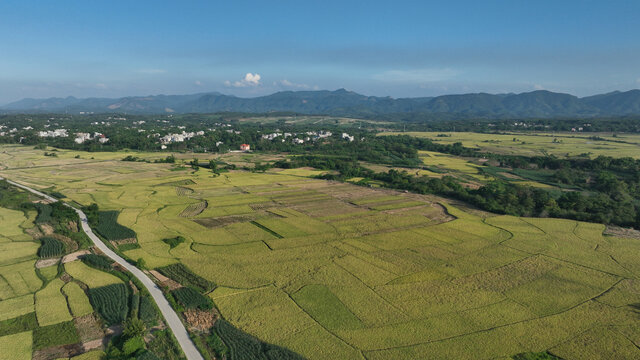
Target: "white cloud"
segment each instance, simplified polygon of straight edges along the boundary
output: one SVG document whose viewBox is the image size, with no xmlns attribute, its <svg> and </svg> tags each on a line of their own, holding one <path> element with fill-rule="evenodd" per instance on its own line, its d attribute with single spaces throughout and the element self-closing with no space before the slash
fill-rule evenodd
<svg viewBox="0 0 640 360">
<path fill-rule="evenodd" d="M 95 87 L 99 89 L 106 89 L 107 87 L 107 85 L 103 83 L 98 83 L 94 85 L 96 86 Z"/>
<path fill-rule="evenodd" d="M 639 85 L 640 83 L 640 78 L 636 79 L 636 81 Z"/>
<path fill-rule="evenodd" d="M 399 70 L 391 70 L 372 75 L 374 79 L 387 82 L 410 83 L 416 84 L 424 83 L 444 81 L 452 78 L 458 75 L 460 73 L 454 69 L 446 68 L 439 69 L 421 69 Z"/>
<path fill-rule="evenodd" d="M 538 84 L 534 84 L 533 87 L 536 90 L 545 90 L 545 89 L 542 85 Z"/>
<path fill-rule="evenodd" d="M 300 83 L 294 83 L 286 79 L 284 79 L 273 83 L 275 85 L 273 86 L 278 86 L 284 88 L 307 89 L 313 88 L 312 87 L 306 84 Z"/>
<path fill-rule="evenodd" d="M 253 74 L 254 73 L 247 73 L 242 80 L 232 82 L 228 80 L 224 82 L 225 86 L 232 87 L 253 87 L 261 85 L 261 77 L 262 76 L 257 73 Z"/>
<path fill-rule="evenodd" d="M 197 86 L 202 86 L 202 85 L 201 81 L 197 80 L 193 83 Z"/>
</svg>

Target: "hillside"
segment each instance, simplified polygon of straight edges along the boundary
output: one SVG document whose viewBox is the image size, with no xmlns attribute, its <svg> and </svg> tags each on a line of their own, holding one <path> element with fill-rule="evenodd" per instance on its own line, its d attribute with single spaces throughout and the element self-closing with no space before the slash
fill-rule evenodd
<svg viewBox="0 0 640 360">
<path fill-rule="evenodd" d="M 0 107 L 0 111 L 33 113 L 38 112 L 91 112 L 102 113 L 113 112 L 143 114 L 175 113 L 249 112 L 260 113 L 278 111 L 288 111 L 309 114 L 324 114 L 342 116 L 364 116 L 403 113 L 420 113 L 426 116 L 447 114 L 465 117 L 496 118 L 525 117 L 538 117 L 542 118 L 640 115 L 640 90 L 610 93 L 581 98 L 568 94 L 558 93 L 542 90 L 518 94 L 490 94 L 484 93 L 415 98 L 399 98 L 367 96 L 342 89 L 334 91 L 284 91 L 265 96 L 250 98 L 242 98 L 215 92 L 186 95 L 165 95 L 126 97 L 116 99 L 102 98 L 92 98 L 80 99 L 74 97 L 41 99 L 25 99 Z"/>
</svg>

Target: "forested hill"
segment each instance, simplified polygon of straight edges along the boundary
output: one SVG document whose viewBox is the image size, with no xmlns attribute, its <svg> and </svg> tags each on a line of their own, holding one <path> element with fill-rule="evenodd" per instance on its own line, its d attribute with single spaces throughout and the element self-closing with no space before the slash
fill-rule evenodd
<svg viewBox="0 0 640 360">
<path fill-rule="evenodd" d="M 276 111 L 285 111 L 308 114 L 323 114 L 341 116 L 366 116 L 396 114 L 420 114 L 424 115 L 484 118 L 542 118 L 640 115 L 640 90 L 610 93 L 580 98 L 569 94 L 557 93 L 542 90 L 518 94 L 488 94 L 484 93 L 415 98 L 399 98 L 367 96 L 342 89 L 334 91 L 286 91 L 253 98 L 244 98 L 218 93 L 206 93 L 187 95 L 162 95 L 113 99 L 105 98 L 93 98 L 79 99 L 74 97 L 41 99 L 25 99 L 0 107 L 0 112 L 62 112 L 77 113 L 81 112 L 149 114 L 174 113 L 250 112 L 261 113 Z"/>
</svg>

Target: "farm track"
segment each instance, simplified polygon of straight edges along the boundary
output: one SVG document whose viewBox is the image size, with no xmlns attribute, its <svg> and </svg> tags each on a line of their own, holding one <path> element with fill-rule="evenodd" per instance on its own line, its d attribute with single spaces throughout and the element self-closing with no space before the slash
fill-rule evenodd
<svg viewBox="0 0 640 360">
<path fill-rule="evenodd" d="M 170 328 L 188 360 L 204 360 L 202 356 L 195 346 L 176 312 L 174 311 L 158 286 L 145 274 L 141 270 L 129 263 L 106 246 L 93 232 L 89 226 L 87 218 L 84 212 L 69 205 L 65 204 L 77 212 L 81 221 L 82 229 L 92 241 L 96 247 L 102 251 L 107 256 L 122 266 L 134 275 L 147 289 L 156 303 L 167 323 Z M 56 203 L 58 200 L 50 196 L 29 187 L 19 184 L 7 179 L 4 179 L 11 184 L 26 190 L 36 195 Z M 0 180 L 3 180 L 1 176 Z"/>
</svg>

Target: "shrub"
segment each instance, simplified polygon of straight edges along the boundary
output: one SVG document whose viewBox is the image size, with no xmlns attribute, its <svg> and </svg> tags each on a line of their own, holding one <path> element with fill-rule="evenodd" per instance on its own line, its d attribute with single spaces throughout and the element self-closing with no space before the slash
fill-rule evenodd
<svg viewBox="0 0 640 360">
<path fill-rule="evenodd" d="M 124 354 L 127 355 L 131 355 L 135 353 L 139 350 L 144 349 L 145 344 L 144 339 L 140 336 L 136 336 L 125 341 L 122 348 Z"/>
<path fill-rule="evenodd" d="M 154 332 L 154 339 L 148 343 L 149 350 L 156 354 L 162 354 L 162 358 L 168 360 L 177 360 L 183 358 L 181 350 L 175 340 L 172 336 L 171 333 L 166 330 L 162 330 Z"/>
<path fill-rule="evenodd" d="M 172 250 L 174 248 L 185 241 L 185 238 L 181 236 L 176 236 L 178 237 L 163 239 L 162 241 L 169 245 Z"/>
<path fill-rule="evenodd" d="M 107 271 L 112 269 L 113 261 L 109 258 L 103 255 L 92 254 L 88 254 L 81 257 L 81 261 L 89 266 L 102 270 Z"/>
<path fill-rule="evenodd" d="M 128 313 L 129 294 L 126 285 L 121 283 L 118 283 L 89 290 L 90 301 L 95 310 L 101 315 L 108 325 L 119 324 L 123 322 L 126 318 Z"/>
<path fill-rule="evenodd" d="M 215 289 L 216 285 L 212 282 L 205 279 L 191 272 L 187 267 L 180 263 L 158 268 L 157 270 L 164 275 L 180 283 L 185 286 L 193 288 L 204 293 Z"/>
<path fill-rule="evenodd" d="M 63 255 L 65 251 L 65 247 L 63 243 L 55 238 L 49 237 L 43 237 L 40 239 L 42 244 L 38 251 L 38 256 L 42 258 L 48 258 L 57 257 Z"/>
<path fill-rule="evenodd" d="M 137 243 L 126 243 L 118 245 L 118 250 L 123 252 L 126 251 L 140 248 L 140 245 Z"/>
<path fill-rule="evenodd" d="M 207 310 L 212 308 L 213 306 L 212 300 L 193 289 L 188 287 L 183 287 L 172 291 L 172 295 L 176 298 L 176 300 L 182 304 L 185 308 L 190 309 L 197 308 L 203 310 Z"/>
<path fill-rule="evenodd" d="M 38 224 L 51 222 L 52 218 L 51 219 L 52 208 L 48 204 L 44 204 L 38 203 L 34 205 L 38 212 L 35 222 Z"/>
<path fill-rule="evenodd" d="M 157 322 L 158 314 L 156 309 L 154 305 L 148 297 L 141 297 L 140 299 L 139 312 L 138 317 L 148 326 L 154 326 Z"/>
</svg>

